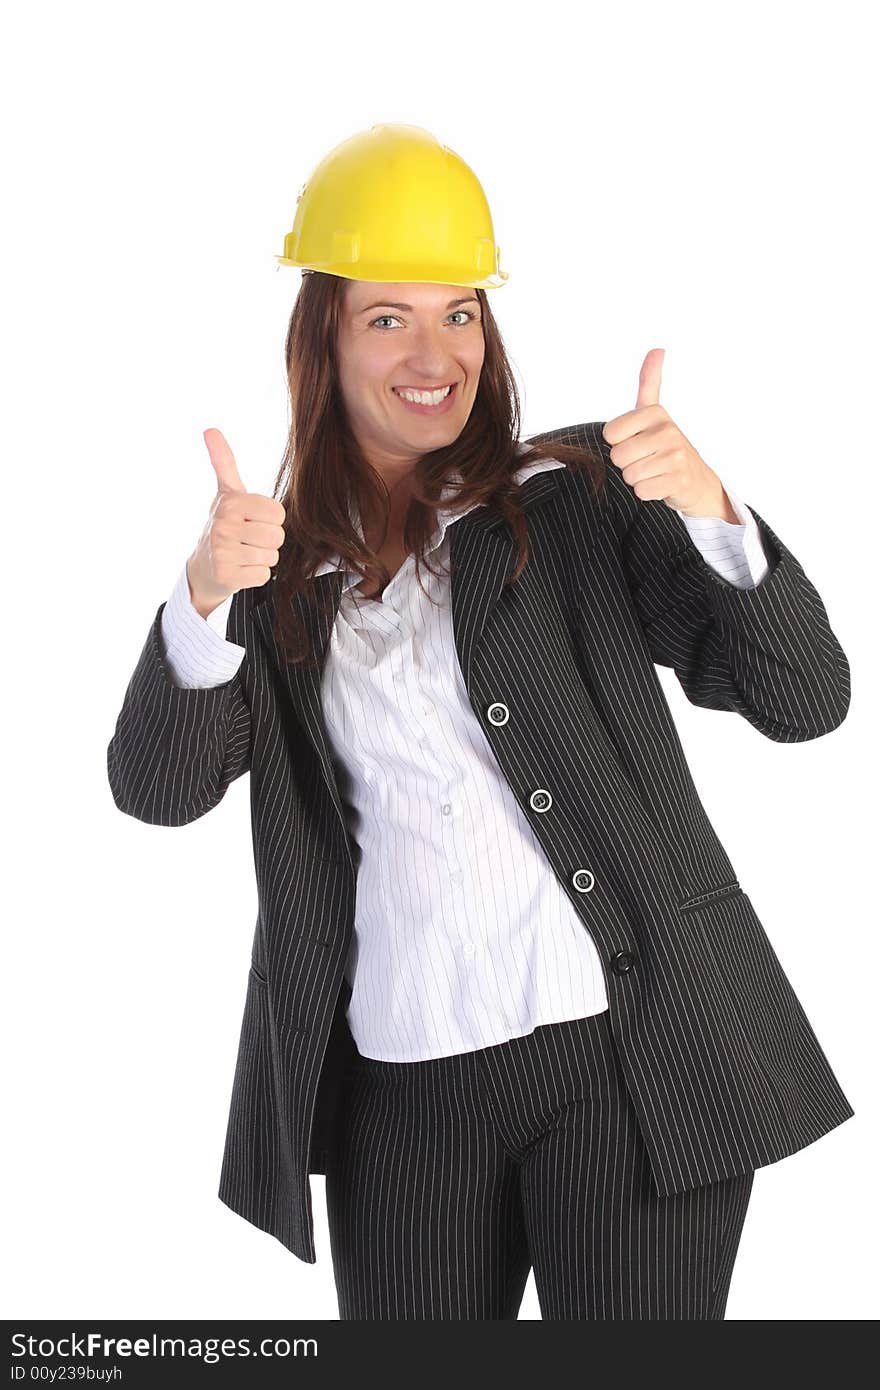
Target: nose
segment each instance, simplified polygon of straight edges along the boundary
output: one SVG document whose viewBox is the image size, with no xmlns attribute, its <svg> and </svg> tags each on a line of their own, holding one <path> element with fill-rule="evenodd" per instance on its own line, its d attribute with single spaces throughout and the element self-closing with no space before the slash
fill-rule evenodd
<svg viewBox="0 0 880 1390">
<path fill-rule="evenodd" d="M 430 327 L 425 327 L 416 334 L 415 343 L 404 366 L 404 371 L 409 370 L 415 374 L 412 378 L 413 384 L 420 380 L 430 383 L 456 380 L 460 375 L 454 363 L 448 356 L 448 339 L 445 344 L 439 337 L 441 330 Z"/>
</svg>

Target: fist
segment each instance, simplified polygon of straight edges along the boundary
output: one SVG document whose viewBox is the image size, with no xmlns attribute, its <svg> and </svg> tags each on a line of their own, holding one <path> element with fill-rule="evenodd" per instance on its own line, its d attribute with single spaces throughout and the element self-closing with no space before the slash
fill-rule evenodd
<svg viewBox="0 0 880 1390">
<path fill-rule="evenodd" d="M 280 501 L 260 494 L 247 492 L 240 478 L 232 451 L 221 432 L 211 427 L 203 434 L 215 477 L 216 491 L 202 535 L 187 562 L 187 572 L 193 605 L 203 618 L 233 593 L 245 588 L 262 586 L 268 581 L 284 540 L 285 508 Z"/>
</svg>

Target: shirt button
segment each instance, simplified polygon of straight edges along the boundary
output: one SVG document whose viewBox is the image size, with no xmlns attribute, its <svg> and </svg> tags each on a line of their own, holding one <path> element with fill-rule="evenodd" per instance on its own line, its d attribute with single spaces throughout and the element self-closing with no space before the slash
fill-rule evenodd
<svg viewBox="0 0 880 1390">
<path fill-rule="evenodd" d="M 449 815 L 451 812 L 451 806 L 448 802 L 441 807 L 442 815 Z"/>
<path fill-rule="evenodd" d="M 463 955 L 467 958 L 472 958 L 475 954 L 475 946 L 469 942 L 463 945 Z"/>
<path fill-rule="evenodd" d="M 462 871 L 453 871 L 450 876 L 451 882 L 456 885 L 460 885 L 463 881 L 463 875 Z"/>
</svg>

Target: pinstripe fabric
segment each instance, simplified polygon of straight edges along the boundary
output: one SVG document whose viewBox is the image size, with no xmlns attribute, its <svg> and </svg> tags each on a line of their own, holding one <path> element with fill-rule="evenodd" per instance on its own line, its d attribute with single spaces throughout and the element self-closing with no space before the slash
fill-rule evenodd
<svg viewBox="0 0 880 1390">
<path fill-rule="evenodd" d="M 730 584 L 703 560 L 680 516 L 661 502 L 641 502 L 609 463 L 607 499 L 597 504 L 584 477 L 567 469 L 543 471 L 520 489 L 529 525 L 531 560 L 515 585 L 503 587 L 516 559 L 513 535 L 492 507 L 477 507 L 450 529 L 451 598 L 456 654 L 469 699 L 499 766 L 602 959 L 613 1041 L 660 1196 L 747 1173 L 805 1147 L 853 1114 L 696 792 L 654 664 L 672 666 L 688 699 L 704 708 L 738 713 L 768 738 L 784 743 L 816 738 L 838 727 L 849 705 L 849 668 L 818 594 L 798 561 L 752 506 L 770 569 L 752 589 Z M 220 1199 L 310 1263 L 315 1260 L 309 1172 L 324 1172 L 337 1140 L 344 1068 L 357 1055 L 344 1015 L 351 992 L 344 977 L 355 903 L 356 867 L 321 707 L 321 673 L 286 664 L 272 634 L 272 584 L 233 595 L 228 633 L 248 654 L 225 685 L 191 690 L 174 685 L 163 655 L 160 605 L 129 683 L 107 755 L 111 789 L 118 808 L 152 824 L 183 825 L 215 807 L 232 780 L 250 769 L 258 911 L 219 1190 Z M 316 611 L 294 600 L 324 653 L 340 600 L 339 571 L 312 581 L 325 603 Z M 598 422 L 540 437 L 589 445 L 609 456 Z M 584 867 L 596 877 L 591 893 L 579 893 L 571 880 Z M 503 699 L 511 718 L 496 727 L 485 712 Z"/>
<path fill-rule="evenodd" d="M 340 1317 L 344 1319 L 516 1319 L 531 1266 L 543 1319 L 723 1319 L 734 1261 L 753 1184 L 753 1171 L 664 1197 L 657 1194 L 648 1157 L 604 1012 L 579 1020 L 540 1026 L 529 1035 L 468 1053 L 408 1065 L 363 1058 L 350 1069 L 343 1127 L 326 1178 L 328 1222 Z"/>
</svg>

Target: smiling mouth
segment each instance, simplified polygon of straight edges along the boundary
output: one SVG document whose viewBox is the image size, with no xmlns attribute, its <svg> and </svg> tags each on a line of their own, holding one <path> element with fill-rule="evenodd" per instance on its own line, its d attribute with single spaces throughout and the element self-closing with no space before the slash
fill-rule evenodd
<svg viewBox="0 0 880 1390">
<path fill-rule="evenodd" d="M 459 382 L 449 383 L 445 394 L 436 403 L 430 402 L 412 401 L 402 394 L 403 389 L 418 390 L 421 394 L 421 388 L 392 388 L 393 393 L 400 399 L 402 403 L 413 409 L 429 413 L 441 411 L 444 407 L 448 407 L 454 396 L 455 391 Z M 443 388 L 433 388 L 432 393 Z"/>
<path fill-rule="evenodd" d="M 405 385 L 400 385 L 391 389 L 397 393 L 407 391 L 415 393 L 431 393 L 453 387 L 458 384 L 457 381 L 440 384 L 432 387 L 412 387 Z"/>
</svg>

